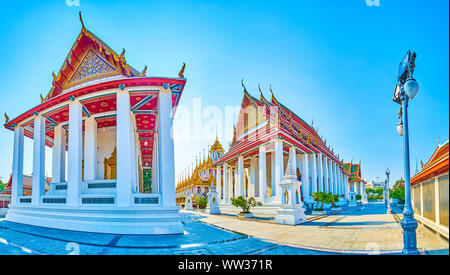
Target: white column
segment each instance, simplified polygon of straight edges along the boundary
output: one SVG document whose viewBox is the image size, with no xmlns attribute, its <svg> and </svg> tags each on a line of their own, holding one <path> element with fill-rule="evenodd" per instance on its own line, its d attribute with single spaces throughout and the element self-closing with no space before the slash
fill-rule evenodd
<svg viewBox="0 0 450 275">
<path fill-rule="evenodd" d="M 23 196 L 23 169 L 24 147 L 24 128 L 18 125 L 14 130 L 14 141 L 13 162 L 12 181 L 12 185 L 11 204 L 18 204 L 18 197 Z"/>
<path fill-rule="evenodd" d="M 248 191 L 249 197 L 256 197 L 256 191 L 257 187 L 256 183 L 257 175 L 257 159 L 254 157 L 253 156 L 250 160 L 250 168 L 249 189 L 249 193 Z"/>
<path fill-rule="evenodd" d="M 438 177 L 435 177 L 434 180 L 434 185 L 435 191 L 434 189 L 435 199 L 435 210 L 436 224 L 440 225 L 441 224 L 440 217 L 440 199 L 439 184 Z"/>
<path fill-rule="evenodd" d="M 338 194 L 338 187 L 336 179 L 336 165 L 334 161 L 331 161 L 332 167 L 332 191 L 334 195 Z"/>
<path fill-rule="evenodd" d="M 85 119 L 85 131 L 84 154 L 84 181 L 91 181 L 96 179 L 97 167 L 97 123 L 94 117 L 90 117 Z M 121 130 L 117 129 L 118 133 Z"/>
<path fill-rule="evenodd" d="M 335 162 L 333 162 L 334 166 L 334 172 L 333 176 L 334 174 L 335 190 L 336 194 L 340 195 L 340 189 L 338 173 L 339 167 L 337 163 Z"/>
<path fill-rule="evenodd" d="M 33 164 L 32 187 L 32 205 L 40 205 L 40 197 L 45 194 L 45 125 L 45 118 L 41 116 L 37 116 L 34 121 L 33 152 Z"/>
<path fill-rule="evenodd" d="M 275 167 L 274 165 L 275 171 L 275 186 L 273 187 L 272 194 L 276 197 L 275 201 L 278 203 L 281 203 L 282 191 L 281 184 L 280 186 L 283 177 L 284 171 L 283 172 L 284 167 L 283 152 L 283 141 L 276 138 L 275 143 Z"/>
<path fill-rule="evenodd" d="M 229 189 L 229 197 L 231 198 L 235 198 L 236 193 L 232 191 L 237 191 L 233 189 L 236 187 L 232 185 L 235 184 L 235 180 L 233 174 L 233 167 L 231 166 L 228 167 L 228 171 Z M 231 199 L 230 202 L 231 204 Z"/>
<path fill-rule="evenodd" d="M 330 193 L 329 186 L 329 171 L 328 158 L 326 157 L 324 157 L 324 191 L 328 193 L 329 191 Z"/>
<path fill-rule="evenodd" d="M 220 166 L 217 166 L 216 171 L 216 191 L 218 194 L 219 202 L 219 204 L 222 199 L 222 195 L 221 180 L 221 170 Z"/>
<path fill-rule="evenodd" d="M 345 191 L 345 198 L 348 199 L 349 199 L 350 187 L 349 187 L 347 175 L 343 173 L 343 179 Z"/>
<path fill-rule="evenodd" d="M 317 164 L 316 162 L 317 154 L 313 153 L 310 158 L 311 158 L 311 175 L 312 179 L 311 188 L 311 197 L 313 192 L 314 193 L 318 192 L 317 175 Z"/>
<path fill-rule="evenodd" d="M 318 186 L 318 192 L 324 192 L 323 177 L 323 161 L 322 154 L 320 153 L 318 154 L 317 155 L 317 168 Z"/>
<path fill-rule="evenodd" d="M 173 118 L 172 109 L 172 93 L 170 89 L 160 90 L 158 102 L 159 114 L 159 134 L 160 150 L 159 154 L 160 162 L 160 179 L 162 191 L 162 202 L 164 206 L 176 206 L 175 197 L 174 161 L 174 145 L 172 133 Z"/>
<path fill-rule="evenodd" d="M 420 186 L 420 197 L 421 213 L 421 217 L 423 217 L 424 213 L 424 202 L 423 198 L 424 200 L 423 195 L 423 183 L 421 183 Z"/>
<path fill-rule="evenodd" d="M 267 184 L 266 159 L 266 151 L 265 147 L 261 145 L 259 148 L 259 199 L 263 201 L 267 194 Z"/>
<path fill-rule="evenodd" d="M 131 205 L 132 179 L 132 155 L 130 150 L 132 146 L 131 125 L 130 96 L 127 90 L 119 90 L 117 93 L 117 129 L 116 133 L 117 149 L 117 181 L 116 185 L 117 199 L 117 206 L 121 206 L 125 207 Z"/>
<path fill-rule="evenodd" d="M 80 197 L 82 178 L 82 107 L 78 100 L 69 103 L 69 127 L 68 150 L 68 176 L 67 180 L 68 184 L 67 189 L 67 206 L 78 206 L 80 203 Z"/>
<path fill-rule="evenodd" d="M 244 171 L 244 158 L 243 156 L 239 156 L 238 159 L 237 171 L 236 190 L 237 197 L 242 196 L 246 197 L 245 196 L 245 181 L 244 176 L 245 178 Z"/>
<path fill-rule="evenodd" d="M 229 177 L 228 168 L 226 163 L 224 163 L 223 166 L 223 179 L 224 197 L 224 202 L 225 204 L 229 204 L 230 202 L 230 189 L 229 185 L 230 185 L 229 181 Z"/>
<path fill-rule="evenodd" d="M 303 169 L 302 180 L 302 189 L 303 197 L 305 202 L 309 202 L 311 199 L 311 192 L 309 184 L 309 170 L 308 155 L 309 154 L 306 153 L 302 154 L 303 159 L 302 164 Z"/>
<path fill-rule="evenodd" d="M 66 146 L 65 129 L 61 126 L 63 125 L 59 125 L 54 128 L 54 143 L 52 155 L 52 183 L 66 182 L 65 176 Z"/>
</svg>

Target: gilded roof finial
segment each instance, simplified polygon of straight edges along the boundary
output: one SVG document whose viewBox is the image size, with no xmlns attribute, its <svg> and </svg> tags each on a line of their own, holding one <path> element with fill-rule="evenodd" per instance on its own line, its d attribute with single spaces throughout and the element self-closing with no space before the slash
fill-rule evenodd
<svg viewBox="0 0 450 275">
<path fill-rule="evenodd" d="M 45 99 L 42 95 L 41 93 L 40 96 L 41 102 L 42 104 L 45 100 Z"/>
<path fill-rule="evenodd" d="M 82 25 L 82 30 L 84 31 L 86 29 L 83 21 L 81 11 L 79 11 L 79 18 Z"/>
<path fill-rule="evenodd" d="M 145 67 L 141 74 L 142 76 L 146 76 L 147 69 L 147 65 L 145 65 Z"/>
<path fill-rule="evenodd" d="M 244 84 L 244 79 L 242 79 L 241 82 L 242 87 L 244 88 L 244 92 L 247 92 L 246 88 Z"/>
<path fill-rule="evenodd" d="M 184 74 L 186 65 L 183 61 L 183 65 L 178 75 L 180 78 L 184 78 Z"/>
<path fill-rule="evenodd" d="M 270 85 L 270 91 L 272 95 L 273 99 L 274 98 L 274 94 L 272 89 L 272 85 Z"/>
<path fill-rule="evenodd" d="M 5 124 L 8 123 L 10 119 L 9 118 L 6 112 L 5 111 L 4 117 L 5 115 Z"/>
<path fill-rule="evenodd" d="M 263 94 L 261 89 L 261 85 L 259 84 L 258 83 L 258 87 L 262 97 L 263 97 Z"/>
<path fill-rule="evenodd" d="M 53 81 L 56 81 L 57 76 L 56 76 L 54 72 L 52 72 Z"/>
<path fill-rule="evenodd" d="M 122 59 L 124 59 L 126 50 L 123 48 L 122 52 L 119 58 Z"/>
</svg>

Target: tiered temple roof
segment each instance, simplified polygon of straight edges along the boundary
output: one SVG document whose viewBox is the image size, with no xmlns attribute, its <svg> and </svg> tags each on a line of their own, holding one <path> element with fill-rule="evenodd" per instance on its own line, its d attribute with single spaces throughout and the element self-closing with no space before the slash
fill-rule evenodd
<svg viewBox="0 0 450 275">
<path fill-rule="evenodd" d="M 367 183 L 362 179 L 361 174 L 361 164 L 345 163 L 344 165 L 343 163 L 344 170 L 345 170 L 350 173 L 349 182 L 358 182 Z"/>
<path fill-rule="evenodd" d="M 271 89 L 272 97 L 270 101 L 266 99 L 260 89 L 261 95 L 259 99 L 251 96 L 244 86 L 244 95 L 237 124 L 234 128 L 233 138 L 228 152 L 213 165 L 218 165 L 224 162 L 233 161 L 239 154 L 253 150 L 256 155 L 257 145 L 262 144 L 275 137 L 280 136 L 291 143 L 296 145 L 306 152 L 311 153 L 322 153 L 331 159 L 342 165 L 343 161 L 339 159 L 339 156 L 335 154 L 333 149 L 329 148 L 326 144 L 320 137 L 316 130 L 285 106 L 276 98 Z M 267 121 L 267 125 L 263 129 L 251 130 L 264 124 Z"/>
<path fill-rule="evenodd" d="M 442 145 L 438 145 L 438 146 L 426 164 L 422 166 L 421 170 L 418 174 L 411 178 L 411 186 L 432 178 L 449 171 L 449 140 Z"/>
<path fill-rule="evenodd" d="M 147 65 L 141 73 L 129 65 L 125 58 L 125 48 L 120 55 L 94 34 L 86 29 L 80 13 L 81 31 L 66 57 L 61 68 L 57 74 L 53 74 L 52 87 L 45 97 L 41 96 L 41 101 L 39 105 L 11 120 L 5 113 L 5 128 L 12 130 L 18 125 L 22 126 L 26 137 L 33 138 L 34 119 L 37 114 L 42 114 L 46 119 L 46 146 L 53 147 L 54 126 L 61 124 L 68 131 L 68 124 L 69 108 L 67 102 L 71 99 L 99 91 L 114 89 L 120 87 L 159 86 L 168 85 L 172 91 L 173 108 L 175 112 L 186 82 L 184 78 L 184 65 L 177 78 L 147 77 Z M 152 166 L 153 142 L 156 125 L 158 98 L 158 91 L 133 91 L 130 95 L 130 104 L 135 115 L 137 130 L 141 144 L 142 168 L 149 170 Z M 83 106 L 83 117 L 116 111 L 116 94 L 112 92 L 96 97 L 80 100 Z M 117 125 L 115 115 L 106 115 L 96 118 L 98 128 L 109 127 Z M 62 106 L 50 111 L 45 111 L 59 105 Z"/>
<path fill-rule="evenodd" d="M 64 61 L 62 66 L 57 75 L 53 74 L 52 88 L 42 102 L 44 102 L 61 94 L 63 90 L 72 87 L 85 81 L 107 76 L 121 75 L 128 77 L 145 76 L 145 68 L 143 74 L 127 64 L 125 57 L 125 48 L 120 55 L 113 50 L 104 42 L 84 27 L 80 11 L 80 20 L 82 24 L 82 29 Z M 99 59 L 99 61 L 93 68 L 91 62 L 92 58 Z M 86 47 L 91 50 L 86 51 Z"/>
</svg>

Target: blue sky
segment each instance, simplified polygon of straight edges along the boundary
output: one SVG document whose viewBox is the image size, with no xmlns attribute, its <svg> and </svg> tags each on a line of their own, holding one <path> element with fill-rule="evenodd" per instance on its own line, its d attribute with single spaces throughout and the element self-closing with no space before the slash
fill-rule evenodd
<svg viewBox="0 0 450 275">
<path fill-rule="evenodd" d="M 390 167 L 392 180 L 396 180 L 403 176 L 402 140 L 396 132 L 398 105 L 391 101 L 396 79 L 397 66 L 409 48 L 418 54 L 415 76 L 421 87 L 418 95 L 410 104 L 409 112 L 412 171 L 417 157 L 425 162 L 437 146 L 439 139 L 442 143 L 448 139 L 449 125 L 449 71 L 448 0 L 380 0 L 380 6 L 367 6 L 365 0 L 267 1 L 187 1 L 96 1 L 80 0 L 80 6 L 67 6 L 65 0 L 36 1 L 2 1 L 0 48 L 1 61 L 0 76 L 0 114 L 6 112 L 12 118 L 39 104 L 39 93 L 46 94 L 50 88 L 53 71 L 57 72 L 80 30 L 77 11 L 82 10 L 86 27 L 119 52 L 125 47 L 127 62 L 141 71 L 145 64 L 149 66 L 148 75 L 176 77 L 183 61 L 187 63 L 186 74 L 188 80 L 180 105 L 192 108 L 194 98 L 201 98 L 203 106 L 214 105 L 219 107 L 240 105 L 243 93 L 240 82 L 243 78 L 250 93 L 259 97 L 258 82 L 268 98 L 270 94 L 267 87 L 271 84 L 278 99 L 308 122 L 312 121 L 336 152 L 347 161 L 362 162 L 363 177 L 367 180 L 383 179 L 386 167 Z M 202 140 L 193 142 L 175 142 L 177 172 L 183 170 L 210 141 Z M 9 130 L 0 129 L 0 177 L 6 180 L 11 172 L 13 135 Z M 32 160 L 31 141 L 26 141 L 25 173 L 30 174 Z M 232 136 L 221 136 L 224 145 L 228 143 Z M 222 131 L 232 128 L 231 122 Z M 52 157 L 49 150 L 46 158 Z"/>
</svg>

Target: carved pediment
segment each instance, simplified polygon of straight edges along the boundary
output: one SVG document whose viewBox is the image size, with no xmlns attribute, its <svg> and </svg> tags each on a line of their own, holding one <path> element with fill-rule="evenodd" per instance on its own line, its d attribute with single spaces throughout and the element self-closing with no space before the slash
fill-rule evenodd
<svg viewBox="0 0 450 275">
<path fill-rule="evenodd" d="M 63 87 L 66 88 L 74 86 L 87 81 L 108 76 L 120 74 L 120 71 L 91 49 L 89 49 L 86 53 L 76 69 L 68 81 Z"/>
</svg>

